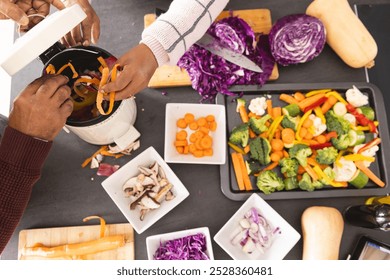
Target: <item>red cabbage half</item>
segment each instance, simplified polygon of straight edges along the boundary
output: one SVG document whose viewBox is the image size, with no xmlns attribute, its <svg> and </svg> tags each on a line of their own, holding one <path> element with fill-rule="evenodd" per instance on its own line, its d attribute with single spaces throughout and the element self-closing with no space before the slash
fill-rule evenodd
<svg viewBox="0 0 390 280">
<path fill-rule="evenodd" d="M 231 16 L 212 24 L 207 32 L 214 37 L 218 39 L 220 43 L 239 53 L 242 53 L 262 68 L 263 73 L 257 73 L 243 68 L 227 61 L 221 57 L 213 54 L 197 45 L 193 45 L 181 58 L 178 63 L 178 66 L 185 69 L 189 74 L 193 87 L 202 97 L 201 101 L 207 100 L 212 102 L 218 93 L 229 95 L 236 95 L 228 89 L 234 85 L 245 85 L 250 84 L 263 85 L 269 78 L 272 72 L 275 61 L 270 53 L 268 35 L 260 35 L 256 45 L 254 32 L 246 22 L 240 18 Z"/>
<path fill-rule="evenodd" d="M 269 36 L 270 46 L 272 54 L 278 64 L 285 66 L 292 64 L 304 63 L 313 59 L 319 55 L 323 49 L 326 41 L 325 27 L 320 20 L 314 17 L 304 14 L 295 14 L 280 18 L 272 27 Z"/>
<path fill-rule="evenodd" d="M 208 260 L 209 258 L 206 252 L 207 248 L 205 235 L 201 233 L 191 235 L 167 241 L 163 244 L 161 243 L 154 255 L 154 260 Z"/>
</svg>

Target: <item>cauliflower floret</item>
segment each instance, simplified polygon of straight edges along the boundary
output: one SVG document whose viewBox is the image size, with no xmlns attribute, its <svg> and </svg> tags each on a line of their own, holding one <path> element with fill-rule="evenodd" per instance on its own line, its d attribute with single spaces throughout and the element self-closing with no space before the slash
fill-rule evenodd
<svg viewBox="0 0 390 280">
<path fill-rule="evenodd" d="M 375 157 L 376 153 L 379 149 L 378 145 L 376 145 L 366 150 L 361 153 L 364 156 L 371 157 Z M 353 148 L 353 152 L 356 153 L 358 152 L 360 148 L 361 148 L 366 144 L 360 144 L 362 145 L 358 145 Z M 368 167 L 370 166 L 371 162 L 367 161 L 363 161 L 364 165 Z"/>
<path fill-rule="evenodd" d="M 342 156 L 339 161 L 340 166 L 339 167 L 337 163 L 334 164 L 333 170 L 335 173 L 335 177 L 334 181 L 339 182 L 347 182 L 351 180 L 355 173 L 357 169 L 357 168 L 354 162 L 352 161 L 345 160 Z"/>
<path fill-rule="evenodd" d="M 360 107 L 368 104 L 368 97 L 363 94 L 357 87 L 353 86 L 353 88 L 346 91 L 346 98 L 349 103 L 355 107 Z"/>
<path fill-rule="evenodd" d="M 320 118 L 316 116 L 313 114 L 312 113 L 309 117 L 313 122 L 313 127 L 312 125 L 313 131 L 313 136 L 315 137 L 323 133 L 327 128 L 326 124 L 323 124 Z"/>
<path fill-rule="evenodd" d="M 265 114 L 265 111 L 267 108 L 266 98 L 264 97 L 257 97 L 259 98 L 255 98 L 250 101 L 249 110 L 253 113 L 259 116 L 261 116 Z"/>
</svg>

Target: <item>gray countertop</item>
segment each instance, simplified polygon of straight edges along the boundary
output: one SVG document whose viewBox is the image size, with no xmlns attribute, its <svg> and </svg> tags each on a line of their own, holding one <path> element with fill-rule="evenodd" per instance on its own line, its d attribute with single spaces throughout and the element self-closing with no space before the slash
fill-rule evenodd
<svg viewBox="0 0 390 280">
<path fill-rule="evenodd" d="M 43 170 L 42 176 L 34 188 L 30 202 L 22 219 L 11 240 L 2 254 L 2 259 L 17 259 L 18 235 L 20 230 L 27 229 L 83 225 L 82 218 L 91 215 L 99 215 L 105 218 L 107 223 L 123 223 L 127 221 L 100 184 L 106 178 L 96 176 L 96 171 L 88 168 L 82 169 L 80 165 L 88 157 L 96 151 L 97 147 L 84 142 L 75 135 L 61 132 L 55 143 Z M 141 235 L 135 234 L 135 249 L 136 259 L 147 259 L 145 240 L 147 236 L 168 232 L 204 226 L 209 227 L 212 238 L 243 202 L 230 200 L 221 192 L 219 166 L 182 164 L 168 164 L 191 193 L 189 197 Z M 154 12 L 155 7 L 166 9 L 171 1 L 165 0 L 132 1 L 120 0 L 112 1 L 94 0 L 92 3 L 101 19 L 101 38 L 98 46 L 104 48 L 118 57 L 130 48 L 139 42 L 143 26 L 143 15 Z M 136 96 L 138 114 L 135 126 L 141 133 L 141 148 L 130 156 L 115 160 L 117 164 L 123 165 L 151 145 L 162 155 L 164 144 L 165 104 L 171 102 L 199 103 L 199 96 L 190 86 L 165 89 L 146 89 Z M 308 83 L 331 82 L 366 82 L 365 71 L 361 69 L 353 69 L 346 66 L 327 45 L 322 54 L 311 62 L 297 66 L 279 67 L 280 76 L 278 80 L 268 83 Z M 301 234 L 300 218 L 303 211 L 310 206 L 331 206 L 343 211 L 350 205 L 364 204 L 366 197 L 277 200 L 268 201 L 270 205 L 286 219 Z M 295 13 L 304 13 L 310 1 L 266 0 L 261 1 L 249 0 L 245 1 L 231 0 L 226 9 L 270 8 L 273 21 L 285 15 Z M 340 253 L 340 259 L 345 259 L 352 250 L 360 235 L 368 235 L 382 241 L 389 242 L 390 238 L 388 233 L 360 228 L 345 224 Z M 31 81 L 40 75 L 42 68 L 41 62 L 35 61 L 15 76 L 13 80 L 13 98 Z M 302 238 L 284 259 L 302 259 Z M 215 259 L 231 259 L 214 241 L 213 246 Z M 373 1 L 365 0 L 349 2 L 370 4 L 390 3 L 390 1 Z M 165 96 L 161 95 L 162 90 L 169 93 Z M 108 158 L 107 163 L 115 162 Z"/>
</svg>

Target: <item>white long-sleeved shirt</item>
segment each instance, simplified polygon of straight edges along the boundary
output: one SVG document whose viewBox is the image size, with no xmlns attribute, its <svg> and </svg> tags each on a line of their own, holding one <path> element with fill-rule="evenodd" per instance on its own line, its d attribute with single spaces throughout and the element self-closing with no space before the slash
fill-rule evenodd
<svg viewBox="0 0 390 280">
<path fill-rule="evenodd" d="M 198 40 L 202 37 L 215 19 L 225 7 L 229 0 L 174 0 L 171 4 L 168 11 L 159 17 L 156 21 L 143 31 L 141 42 L 149 47 L 155 56 L 159 66 L 166 64 L 175 65 L 182 55 Z"/>
</svg>

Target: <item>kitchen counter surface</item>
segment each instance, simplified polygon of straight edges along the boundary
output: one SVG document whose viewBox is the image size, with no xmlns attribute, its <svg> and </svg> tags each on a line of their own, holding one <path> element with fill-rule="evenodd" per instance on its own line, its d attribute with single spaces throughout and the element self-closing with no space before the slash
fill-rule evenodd
<svg viewBox="0 0 390 280">
<path fill-rule="evenodd" d="M 22 219 L 11 240 L 2 254 L 2 259 L 17 259 L 18 235 L 21 230 L 26 229 L 84 225 L 82 219 L 87 216 L 98 215 L 104 217 L 107 223 L 123 223 L 127 221 L 100 184 L 105 178 L 96 175 L 96 170 L 80 167 L 82 162 L 97 150 L 97 147 L 84 142 L 75 135 L 61 132 L 55 143 L 43 170 L 42 176 L 34 188 L 30 202 Z M 170 166 L 190 192 L 190 196 L 182 203 L 141 235 L 135 234 L 135 259 L 147 259 L 145 240 L 147 236 L 174 231 L 207 226 L 212 238 L 244 202 L 230 200 L 221 192 L 219 166 L 180 164 L 169 164 Z M 101 37 L 98 45 L 119 57 L 131 47 L 138 43 L 143 29 L 143 15 L 154 12 L 155 7 L 167 9 L 170 1 L 166 0 L 131 1 L 121 0 L 112 1 L 94 0 L 92 3 L 101 19 Z M 107 159 L 108 163 L 123 165 L 151 145 L 163 156 L 164 145 L 165 105 L 170 102 L 197 103 L 200 96 L 190 87 L 162 89 L 144 89 L 136 98 L 138 114 L 135 126 L 141 133 L 141 147 L 132 155 L 115 160 Z M 322 54 L 311 62 L 297 66 L 279 67 L 280 76 L 278 80 L 268 83 L 366 82 L 365 69 L 353 69 L 344 64 L 327 45 Z M 342 212 L 350 205 L 364 204 L 366 197 L 277 200 L 267 202 L 286 219 L 301 234 L 300 217 L 306 208 L 314 205 L 335 207 Z M 245 1 L 231 0 L 226 9 L 246 9 L 263 8 L 270 9 L 273 21 L 287 14 L 304 13 L 310 1 L 266 0 L 261 1 L 249 0 Z M 346 259 L 361 235 L 367 235 L 385 242 L 390 242 L 389 234 L 381 231 L 365 229 L 345 224 L 340 251 L 340 259 Z M 39 61 L 35 61 L 13 77 L 12 99 L 31 81 L 40 75 L 43 66 Z M 302 259 L 302 238 L 284 259 Z M 213 241 L 213 246 L 215 259 L 231 259 L 228 255 Z M 350 4 L 372 4 L 385 3 L 390 4 L 389 0 L 375 1 L 350 1 Z M 385 88 L 380 88 L 385 96 L 385 103 L 390 104 L 390 96 L 386 95 Z M 167 91 L 167 96 L 162 95 L 161 91 Z"/>
</svg>

